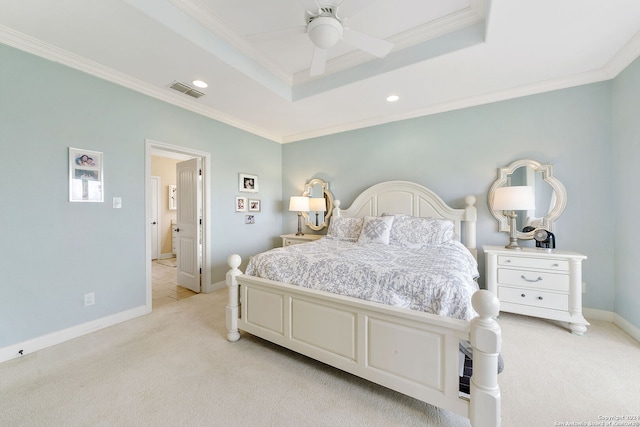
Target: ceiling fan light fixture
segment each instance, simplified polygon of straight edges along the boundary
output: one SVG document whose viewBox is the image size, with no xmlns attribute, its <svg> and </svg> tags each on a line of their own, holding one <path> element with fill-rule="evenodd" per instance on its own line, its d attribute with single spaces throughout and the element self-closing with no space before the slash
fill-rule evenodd
<svg viewBox="0 0 640 427">
<path fill-rule="evenodd" d="M 336 45 L 342 36 L 343 28 L 341 24 L 336 18 L 321 16 L 312 20 L 307 27 L 307 32 L 313 44 L 320 49 L 328 49 Z"/>
</svg>

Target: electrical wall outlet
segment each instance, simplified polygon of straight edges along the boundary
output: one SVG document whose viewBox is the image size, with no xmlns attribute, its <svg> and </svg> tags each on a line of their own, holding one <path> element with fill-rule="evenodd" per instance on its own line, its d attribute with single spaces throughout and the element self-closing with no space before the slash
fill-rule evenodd
<svg viewBox="0 0 640 427">
<path fill-rule="evenodd" d="M 86 306 L 90 306 L 95 304 L 95 293 L 91 292 L 93 293 L 88 293 L 84 295 L 84 305 Z"/>
</svg>

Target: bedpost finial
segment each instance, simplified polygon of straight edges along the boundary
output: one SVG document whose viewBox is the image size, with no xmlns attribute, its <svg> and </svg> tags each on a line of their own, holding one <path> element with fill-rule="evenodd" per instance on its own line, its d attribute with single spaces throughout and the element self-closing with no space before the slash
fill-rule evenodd
<svg viewBox="0 0 640 427">
<path fill-rule="evenodd" d="M 468 206 L 474 206 L 476 202 L 476 197 L 473 195 L 469 195 L 465 197 L 465 201 Z"/>
<path fill-rule="evenodd" d="M 340 200 L 337 199 L 335 200 L 334 201 L 335 208 L 339 208 L 341 203 Z"/>
<path fill-rule="evenodd" d="M 231 254 L 227 259 L 227 263 L 232 269 L 236 269 L 240 266 L 241 262 L 241 257 L 237 254 Z"/>
<path fill-rule="evenodd" d="M 472 305 L 475 311 L 478 312 L 480 318 L 489 318 L 498 317 L 500 309 L 500 304 L 498 298 L 492 292 L 483 289 L 478 291 L 473 294 L 472 299 Z"/>
</svg>

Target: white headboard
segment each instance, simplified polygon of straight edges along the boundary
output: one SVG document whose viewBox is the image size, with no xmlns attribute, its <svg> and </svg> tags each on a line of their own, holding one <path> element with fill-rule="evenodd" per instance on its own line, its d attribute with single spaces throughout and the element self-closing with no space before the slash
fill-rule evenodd
<svg viewBox="0 0 640 427">
<path fill-rule="evenodd" d="M 348 209 L 340 209 L 340 200 L 334 201 L 336 207 L 333 211 L 333 216 L 352 217 L 377 216 L 384 214 L 405 214 L 420 217 L 428 217 L 448 219 L 454 222 L 455 232 L 458 239 L 476 256 L 476 231 L 477 211 L 475 206 L 476 196 L 470 195 L 465 197 L 466 207 L 457 209 L 449 206 L 436 194 L 431 190 L 421 185 L 412 182 L 402 181 L 388 181 L 371 186 L 358 196 Z"/>
</svg>

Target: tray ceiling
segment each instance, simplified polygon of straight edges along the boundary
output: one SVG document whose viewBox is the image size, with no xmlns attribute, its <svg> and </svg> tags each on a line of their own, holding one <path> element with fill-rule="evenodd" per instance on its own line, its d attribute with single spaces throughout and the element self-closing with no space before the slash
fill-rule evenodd
<svg viewBox="0 0 640 427">
<path fill-rule="evenodd" d="M 314 0 L 68 0 L 60 3 L 47 0 L 0 0 L 0 42 L 54 60 L 264 137 L 283 143 L 459 108 L 613 78 L 640 54 L 640 3 L 635 0 L 534 0 L 349 0 L 320 2 L 324 6 L 337 6 L 343 26 L 395 44 L 387 57 L 380 59 L 342 41 L 327 51 L 327 69 L 321 76 L 308 76 L 314 47 L 304 30 L 306 11 L 318 11 Z M 197 99 L 169 88 L 176 82 L 190 84 L 196 78 L 210 84 Z M 401 98 L 392 104 L 384 99 L 394 93 Z"/>
</svg>

